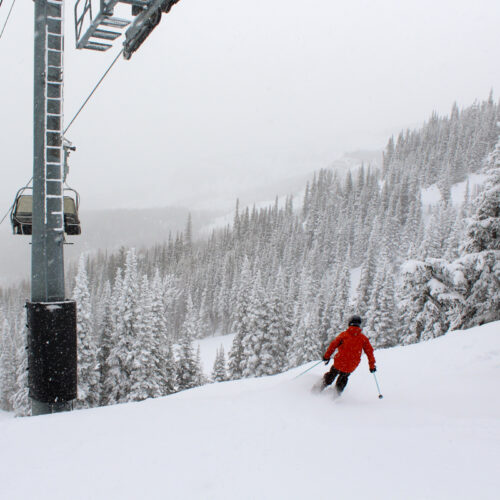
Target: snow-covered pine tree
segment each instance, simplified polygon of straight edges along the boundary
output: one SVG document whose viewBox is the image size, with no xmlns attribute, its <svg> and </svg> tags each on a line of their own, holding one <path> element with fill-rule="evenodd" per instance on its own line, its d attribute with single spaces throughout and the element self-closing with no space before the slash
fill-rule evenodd
<svg viewBox="0 0 500 500">
<path fill-rule="evenodd" d="M 242 364 L 244 378 L 259 376 L 265 375 L 264 370 L 269 368 L 269 353 L 266 353 L 264 360 L 262 357 L 262 348 L 271 341 L 268 336 L 268 312 L 267 301 L 261 279 L 260 272 L 258 272 L 255 278 L 251 292 L 250 301 L 247 311 L 247 315 L 245 320 L 248 330 L 242 340 L 243 350 L 243 357 Z"/>
<path fill-rule="evenodd" d="M 187 297 L 187 309 L 186 318 L 183 325 L 179 342 L 177 361 L 176 365 L 177 369 L 177 375 L 178 389 L 181 390 L 189 389 L 197 386 L 200 380 L 199 365 L 195 354 L 193 348 L 192 342 L 198 331 L 198 323 L 197 312 L 194 307 L 191 297 Z"/>
<path fill-rule="evenodd" d="M 77 325 L 78 347 L 78 395 L 76 403 L 78 408 L 90 408 L 98 406 L 100 397 L 100 381 L 98 361 L 98 352 L 93 330 L 93 324 L 88 279 L 85 262 L 85 256 L 81 255 L 79 262 L 78 271 L 75 281 L 75 286 L 73 290 L 73 299 L 77 304 Z"/>
<path fill-rule="evenodd" d="M 25 328 L 22 328 L 19 337 L 20 339 L 16 354 L 16 379 L 15 390 L 11 397 L 11 404 L 16 416 L 20 417 L 29 416 L 31 413 L 31 405 L 29 400 L 28 377 L 28 363 L 26 343 L 26 332 Z"/>
<path fill-rule="evenodd" d="M 203 365 L 201 357 L 201 349 L 200 345 L 198 345 L 196 355 L 196 361 L 197 375 L 196 386 L 201 386 L 206 384 L 207 382 L 207 378 L 204 374 Z"/>
<path fill-rule="evenodd" d="M 102 289 L 100 300 L 102 313 L 100 321 L 98 325 L 98 363 L 100 371 L 99 377 L 99 381 L 101 392 L 99 402 L 100 407 L 108 405 L 108 396 L 106 392 L 109 368 L 108 361 L 112 345 L 113 335 L 115 329 L 112 298 L 112 292 L 110 282 L 106 281 Z"/>
<path fill-rule="evenodd" d="M 179 287 L 179 280 L 172 274 L 166 274 L 163 278 L 163 287 L 162 291 L 163 301 L 164 318 L 166 322 L 167 336 L 172 340 L 174 339 L 177 331 L 175 327 L 176 323 L 175 313 L 176 309 L 176 305 L 182 295 L 182 292 Z"/>
<path fill-rule="evenodd" d="M 120 339 L 117 334 L 118 314 L 118 306 L 123 290 L 123 271 L 119 266 L 116 270 L 116 274 L 111 292 L 109 304 L 109 322 L 106 327 L 109 328 L 106 341 L 108 345 L 104 350 L 100 350 L 101 358 L 104 362 L 101 366 L 101 396 L 100 401 L 103 406 L 117 403 L 117 396 L 116 385 L 121 379 L 121 375 L 120 360 L 117 355 L 116 347 Z M 105 348 L 102 344 L 101 348 Z"/>
<path fill-rule="evenodd" d="M 4 319 L 0 333 L 1 334 L 0 343 L 0 408 L 6 411 L 12 411 L 12 406 L 11 401 L 16 389 L 16 362 L 15 358 L 16 354 L 16 346 L 11 326 L 7 319 Z"/>
<path fill-rule="evenodd" d="M 361 268 L 360 279 L 357 289 L 355 312 L 362 317 L 364 316 L 367 310 L 376 271 L 376 262 L 375 260 L 378 249 L 378 241 L 380 238 L 380 226 L 376 218 L 370 237 L 366 257 Z"/>
<path fill-rule="evenodd" d="M 273 361 L 271 374 L 283 372 L 287 368 L 288 358 L 288 353 L 290 348 L 293 322 L 293 307 L 288 298 L 284 272 L 280 268 L 268 302 L 269 314 L 269 322 L 268 327 L 269 339 L 269 343 L 263 347 L 263 352 L 268 352 Z"/>
<path fill-rule="evenodd" d="M 165 342 L 161 347 L 162 357 L 161 355 L 163 381 L 162 390 L 162 395 L 168 395 L 177 392 L 179 388 L 177 377 L 178 370 L 173 347 L 170 338 L 167 338 Z"/>
<path fill-rule="evenodd" d="M 348 256 L 349 252 L 346 255 L 338 264 L 335 272 L 332 277 L 330 294 L 327 303 L 328 305 L 326 311 L 329 321 L 329 328 L 322 343 L 322 349 L 325 349 L 328 344 L 341 332 L 346 328 L 346 321 L 349 315 L 352 313 L 350 303 L 350 268 Z"/>
<path fill-rule="evenodd" d="M 381 264 L 375 278 L 375 282 L 370 302 L 370 306 L 366 316 L 366 325 L 365 332 L 370 339 L 374 347 L 379 348 L 391 347 L 397 345 L 399 337 L 398 333 L 399 327 L 397 320 L 397 310 L 395 304 L 395 287 L 394 272 L 390 263 L 385 259 Z"/>
<path fill-rule="evenodd" d="M 166 309 L 164 296 L 165 292 L 165 284 L 161 278 L 159 270 L 156 269 L 151 285 L 151 303 L 152 325 L 152 333 L 156 336 L 158 345 L 158 358 L 156 361 L 159 365 L 161 385 L 161 395 L 166 395 L 171 394 L 177 391 L 176 371 L 175 360 L 171 341 L 168 334 L 165 307 Z"/>
<path fill-rule="evenodd" d="M 489 157 L 485 168 L 488 176 L 484 189 L 473 202 L 473 213 L 466 232 L 466 239 L 462 248 L 465 255 L 452 264 L 460 273 L 457 279 L 457 287 L 462 294 L 464 303 L 452 325 L 455 328 L 466 328 L 500 319 L 500 135 L 494 151 Z"/>
<path fill-rule="evenodd" d="M 132 351 L 137 335 L 137 325 L 139 294 L 139 285 L 137 263 L 137 257 L 134 249 L 130 249 L 127 253 L 123 280 L 115 280 L 115 289 L 112 295 L 117 298 L 115 303 L 116 313 L 116 329 L 113 336 L 112 345 L 108 359 L 108 368 L 107 392 L 110 404 L 119 403 L 128 401 L 128 396 L 131 390 L 131 376 L 133 369 L 134 355 Z"/>
<path fill-rule="evenodd" d="M 316 286 L 306 268 L 303 268 L 300 278 L 300 286 L 294 314 L 294 323 L 292 333 L 291 346 L 288 359 L 290 367 L 294 367 L 299 366 L 307 362 L 320 358 L 322 353 L 322 340 L 320 337 L 320 325 L 319 321 L 320 305 L 320 298 L 316 291 Z"/>
<path fill-rule="evenodd" d="M 156 333 L 153 329 L 152 298 L 152 294 L 148 278 L 145 274 L 142 279 L 139 293 L 138 314 L 135 319 L 136 334 L 132 346 L 131 353 L 133 357 L 132 370 L 130 374 L 130 391 L 128 395 L 128 400 L 133 401 L 141 401 L 150 398 L 159 397 L 162 393 L 163 379 L 160 366 L 160 356 L 159 339 Z"/>
<path fill-rule="evenodd" d="M 377 338 L 377 326 L 379 314 L 382 312 L 381 307 L 382 307 L 381 300 L 383 290 L 385 273 L 384 270 L 384 262 L 379 264 L 378 268 L 375 274 L 369 300 L 367 309 L 363 319 L 364 319 L 363 329 L 365 333 L 372 342 Z M 377 347 L 376 343 L 373 347 Z"/>
<path fill-rule="evenodd" d="M 462 304 L 462 296 L 454 289 L 454 271 L 444 259 L 427 259 L 423 261 L 408 261 L 401 268 L 401 282 L 398 294 L 400 298 L 399 306 L 401 323 L 401 331 L 400 336 L 402 344 L 407 344 L 430 339 L 440 336 L 447 332 L 454 317 Z"/>
<path fill-rule="evenodd" d="M 243 340 L 249 331 L 248 316 L 248 312 L 250 305 L 250 299 L 252 286 L 250 260 L 245 256 L 240 275 L 235 307 L 235 320 L 234 327 L 235 335 L 229 355 L 228 374 L 231 380 L 243 378 Z"/>
<path fill-rule="evenodd" d="M 213 382 L 222 382 L 227 380 L 227 375 L 225 354 L 223 345 L 221 344 L 220 348 L 217 351 L 215 359 L 211 376 Z"/>
<path fill-rule="evenodd" d="M 299 322 L 295 324 L 292 340 L 292 347 L 290 351 L 289 362 L 289 367 L 295 367 L 314 360 L 321 359 L 322 351 L 321 341 L 319 337 L 319 330 L 317 304 L 308 311 L 302 311 Z"/>
</svg>

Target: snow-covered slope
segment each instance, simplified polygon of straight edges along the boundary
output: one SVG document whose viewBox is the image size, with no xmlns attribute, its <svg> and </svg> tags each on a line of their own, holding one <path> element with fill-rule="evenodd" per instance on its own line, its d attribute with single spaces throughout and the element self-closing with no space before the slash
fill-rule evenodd
<svg viewBox="0 0 500 500">
<path fill-rule="evenodd" d="M 197 499 L 343 499 L 497 499 L 500 486 L 498 471 L 500 460 L 500 321 L 463 332 L 452 332 L 443 337 L 422 344 L 377 351 L 378 376 L 385 399 L 379 400 L 373 378 L 368 371 L 366 359 L 353 375 L 342 399 L 334 400 L 330 391 L 315 396 L 309 389 L 325 370 L 322 364 L 296 379 L 311 364 L 277 376 L 216 384 L 140 403 L 26 419 L 0 418 L 0 498 L 10 499 Z"/>
</svg>

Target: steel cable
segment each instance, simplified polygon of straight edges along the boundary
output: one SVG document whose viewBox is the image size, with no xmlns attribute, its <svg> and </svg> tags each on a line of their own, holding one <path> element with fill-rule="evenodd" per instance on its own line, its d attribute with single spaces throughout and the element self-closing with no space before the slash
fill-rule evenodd
<svg viewBox="0 0 500 500">
<path fill-rule="evenodd" d="M 123 52 L 123 48 L 117 55 L 93 89 L 80 108 L 63 132 L 63 137 L 67 131 L 73 123 L 85 106 L 99 86 L 114 65 L 119 57 Z"/>
<path fill-rule="evenodd" d="M 13 2 L 8 13 L 2 29 L 0 33 L 0 39 L 1 39 L 6 27 L 8 22 L 14 6 L 16 2 L 16 0 L 13 0 Z M 0 0 L 0 5 L 1 5 L 3 0 Z"/>
</svg>

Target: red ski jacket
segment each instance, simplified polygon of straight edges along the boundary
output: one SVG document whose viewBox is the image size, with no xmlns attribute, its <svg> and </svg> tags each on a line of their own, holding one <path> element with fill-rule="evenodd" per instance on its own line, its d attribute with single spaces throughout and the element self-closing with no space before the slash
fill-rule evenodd
<svg viewBox="0 0 500 500">
<path fill-rule="evenodd" d="M 347 330 L 339 334 L 330 344 L 324 356 L 325 359 L 329 359 L 335 350 L 338 349 L 338 351 L 334 358 L 334 367 L 338 370 L 345 373 L 350 373 L 354 371 L 360 363 L 362 351 L 367 355 L 370 369 L 375 369 L 375 360 L 372 347 L 367 337 L 362 333 L 361 328 L 354 326 L 349 326 Z"/>
</svg>

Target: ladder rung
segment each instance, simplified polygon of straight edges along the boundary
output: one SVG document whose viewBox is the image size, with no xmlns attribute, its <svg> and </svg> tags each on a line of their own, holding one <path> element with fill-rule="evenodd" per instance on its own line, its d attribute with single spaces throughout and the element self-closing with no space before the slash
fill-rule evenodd
<svg viewBox="0 0 500 500">
<path fill-rule="evenodd" d="M 97 38 L 108 40 L 114 40 L 120 36 L 121 34 L 120 32 L 105 30 L 99 29 L 97 29 L 93 32 L 92 37 Z"/>
<path fill-rule="evenodd" d="M 129 20 L 116 17 L 108 17 L 103 19 L 100 23 L 100 25 L 118 28 L 123 28 L 129 25 L 130 21 Z"/>
<path fill-rule="evenodd" d="M 101 51 L 105 51 L 112 47 L 112 45 L 111 44 L 89 41 L 84 47 L 84 48 L 92 50 Z"/>
</svg>

